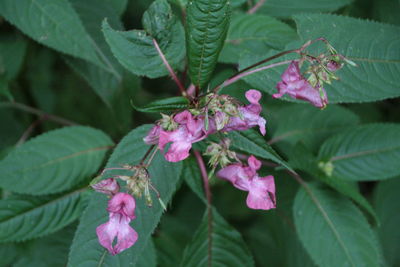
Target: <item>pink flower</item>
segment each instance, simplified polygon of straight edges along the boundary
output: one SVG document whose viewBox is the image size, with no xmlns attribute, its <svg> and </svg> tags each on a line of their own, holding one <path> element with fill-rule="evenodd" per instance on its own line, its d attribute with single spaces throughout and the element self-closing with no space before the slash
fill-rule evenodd
<svg viewBox="0 0 400 267">
<path fill-rule="evenodd" d="M 261 162 L 251 155 L 248 159 L 248 166 L 239 163 L 231 164 L 217 172 L 217 177 L 230 181 L 238 189 L 249 192 L 246 201 L 248 207 L 252 209 L 257 209 L 268 210 L 276 207 L 275 190 L 274 177 L 270 175 L 265 177 L 259 177 L 257 172 L 261 167 Z"/>
<path fill-rule="evenodd" d="M 206 131 L 204 129 L 204 119 L 199 116 L 194 116 L 187 110 L 179 113 L 174 116 L 174 121 L 178 123 L 179 125 L 178 129 L 171 131 L 160 130 L 159 142 L 158 145 L 162 151 L 168 143 L 172 142 L 172 143 L 165 155 L 166 160 L 172 162 L 177 162 L 185 159 L 189 156 L 189 152 L 191 148 L 193 143 L 200 141 L 207 137 Z"/>
<path fill-rule="evenodd" d="M 278 93 L 273 95 L 274 98 L 279 98 L 286 94 L 287 94 L 293 98 L 298 99 L 305 100 L 309 102 L 315 106 L 320 108 L 324 108 L 328 102 L 325 90 L 324 88 L 314 88 L 301 74 L 298 61 L 292 61 L 288 68 L 284 72 L 281 77 L 282 80 L 277 84 Z"/>
<path fill-rule="evenodd" d="M 96 228 L 96 232 L 98 237 L 99 243 L 109 251 L 113 255 L 117 254 L 130 247 L 136 242 L 138 235 L 135 230 L 131 228 L 129 224 L 131 220 L 135 218 L 134 212 L 135 208 L 135 202 L 134 198 L 130 195 L 126 193 L 118 193 L 110 199 L 108 203 L 109 221 L 106 223 L 101 225 Z M 117 237 L 117 242 L 113 248 L 113 242 L 115 237 Z"/>
<path fill-rule="evenodd" d="M 107 178 L 109 179 L 105 179 L 91 186 L 95 191 L 109 195 L 114 195 L 119 192 L 120 187 L 116 180 L 112 178 Z"/>
<path fill-rule="evenodd" d="M 243 107 L 239 107 L 239 111 L 241 115 L 240 117 L 231 117 L 229 123 L 221 130 L 223 131 L 242 130 L 246 130 L 253 127 L 258 125 L 261 132 L 264 136 L 266 132 L 265 128 L 266 120 L 262 117 L 260 115 L 262 108 L 259 102 L 262 96 L 260 92 L 252 89 L 247 91 L 245 95 L 247 99 L 251 103 L 248 105 Z"/>
</svg>

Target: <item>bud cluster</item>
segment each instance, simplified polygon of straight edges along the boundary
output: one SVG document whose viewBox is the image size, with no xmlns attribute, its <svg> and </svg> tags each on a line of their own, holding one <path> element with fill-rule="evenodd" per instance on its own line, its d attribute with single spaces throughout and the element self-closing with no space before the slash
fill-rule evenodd
<svg viewBox="0 0 400 267">
<path fill-rule="evenodd" d="M 209 165 L 213 167 L 214 169 L 218 164 L 222 167 L 224 167 L 229 164 L 233 160 L 239 161 L 237 158 L 236 153 L 230 150 L 229 151 L 229 147 L 231 140 L 226 138 L 222 140 L 220 144 L 212 142 L 210 142 L 210 144 L 207 148 L 204 154 L 204 155 L 209 156 L 210 156 Z"/>
</svg>

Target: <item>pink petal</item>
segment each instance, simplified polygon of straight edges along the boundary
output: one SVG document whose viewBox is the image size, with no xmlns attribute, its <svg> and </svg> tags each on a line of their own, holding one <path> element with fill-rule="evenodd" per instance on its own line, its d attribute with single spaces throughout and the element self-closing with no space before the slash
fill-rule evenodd
<svg viewBox="0 0 400 267">
<path fill-rule="evenodd" d="M 252 155 L 248 158 L 248 163 L 249 167 L 256 171 L 260 169 L 262 164 L 257 158 Z"/>
<path fill-rule="evenodd" d="M 118 183 L 115 179 L 111 178 L 109 178 L 104 180 L 103 180 L 96 184 L 90 186 L 95 190 L 95 191 L 109 195 L 113 195 L 119 192 L 120 187 Z"/>
<path fill-rule="evenodd" d="M 173 143 L 172 143 L 169 149 L 165 155 L 165 159 L 170 162 L 177 162 L 185 159 L 189 156 L 189 152 L 192 146 L 191 142 L 182 141 L 178 141 Z"/>
<path fill-rule="evenodd" d="M 246 91 L 245 95 L 248 101 L 253 104 L 259 104 L 259 102 L 262 96 L 260 92 L 256 90 L 252 89 L 247 91 Z"/>
<path fill-rule="evenodd" d="M 238 163 L 236 163 L 227 166 L 217 172 L 217 177 L 223 179 L 230 181 L 235 187 L 241 190 L 247 191 L 249 187 L 249 173 L 247 172 L 247 168 L 242 165 Z"/>
<path fill-rule="evenodd" d="M 135 217 L 134 211 L 136 206 L 135 199 L 130 195 L 129 194 L 120 192 L 115 195 L 109 200 L 108 204 L 108 208 L 107 210 L 111 213 L 118 213 L 129 218 L 130 219 L 134 219 Z"/>
<path fill-rule="evenodd" d="M 252 209 L 257 209 L 268 210 L 276 207 L 275 186 L 274 181 L 274 177 L 270 175 L 265 177 L 255 177 L 251 180 L 249 193 L 246 202 L 248 207 Z"/>
<path fill-rule="evenodd" d="M 161 127 L 158 125 L 156 125 L 152 127 L 152 128 L 144 139 L 143 139 L 146 144 L 157 144 L 159 139 L 160 131 Z"/>
</svg>

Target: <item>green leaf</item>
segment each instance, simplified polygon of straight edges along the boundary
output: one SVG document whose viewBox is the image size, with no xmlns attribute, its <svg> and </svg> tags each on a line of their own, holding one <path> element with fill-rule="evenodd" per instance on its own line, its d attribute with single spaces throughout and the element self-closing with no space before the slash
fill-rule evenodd
<svg viewBox="0 0 400 267">
<path fill-rule="evenodd" d="M 189 73 L 192 83 L 196 86 L 200 88 L 207 84 L 210 80 L 213 72 L 217 63 L 218 57 L 224 43 L 229 26 L 230 12 L 229 0 L 191 0 L 188 2 L 187 9 L 186 34 L 187 56 L 189 64 Z"/>
<path fill-rule="evenodd" d="M 382 0 L 380 1 L 374 1 L 372 10 L 374 19 L 376 19 L 382 22 L 389 23 L 397 25 L 400 25 L 400 18 L 398 15 L 400 12 L 400 2 L 398 1 L 386 0 Z"/>
<path fill-rule="evenodd" d="M 27 45 L 26 41 L 21 38 L 17 38 L 9 36 L 4 36 L 2 35 L 0 39 L 0 77 L 4 75 L 5 79 L 8 81 L 14 80 L 17 76 L 22 66 L 23 61 L 25 56 Z"/>
<path fill-rule="evenodd" d="M 204 191 L 203 185 L 202 178 L 200 174 L 201 173 L 195 158 L 194 157 L 190 157 L 184 161 L 183 164 L 183 169 L 182 174 L 183 178 L 192 191 L 205 203 L 207 202 Z"/>
<path fill-rule="evenodd" d="M 228 136 L 235 142 L 232 142 L 231 147 L 235 149 L 239 150 L 258 157 L 271 160 L 281 165 L 290 170 L 292 170 L 288 165 L 267 143 L 255 130 L 251 129 L 246 131 L 233 131 L 228 133 Z"/>
<path fill-rule="evenodd" d="M 263 15 L 236 14 L 232 18 L 226 40 L 225 39 L 225 44 L 221 52 L 219 59 L 220 62 L 229 63 L 233 63 L 235 64 L 239 62 L 240 54 L 246 51 L 257 51 L 257 53 L 270 50 L 271 48 L 278 49 L 283 49 L 287 43 L 297 38 L 296 32 L 288 25 L 272 17 Z"/>
<path fill-rule="evenodd" d="M 18 196 L 14 196 L 8 199 L 0 200 L 0 242 L 21 241 L 39 237 L 52 233 L 64 227 L 79 218 L 84 208 L 85 200 L 81 193 L 86 188 L 82 188 L 77 190 L 50 197 Z"/>
<path fill-rule="evenodd" d="M 136 230 L 139 236 L 138 241 L 129 249 L 116 256 L 110 255 L 98 242 L 96 234 L 96 227 L 108 221 L 107 206 L 107 198 L 103 195 L 99 193 L 95 193 L 92 197 L 89 205 L 82 218 L 72 245 L 69 258 L 69 266 L 79 267 L 84 266 L 110 266 L 114 267 L 123 266 L 138 266 L 138 262 L 144 252 L 153 232 L 159 221 L 163 211 L 154 194 L 152 195 L 154 202 L 153 207 L 146 206 L 144 199 L 136 199 L 136 219 L 131 222 L 131 226 Z M 117 167 L 123 164 L 138 164 L 141 159 L 150 147 L 143 142 L 143 138 L 151 128 L 151 125 L 146 125 L 137 128 L 124 137 L 115 149 L 108 162 L 106 167 Z M 167 205 L 176 189 L 180 176 L 182 164 L 167 162 L 161 154 L 157 153 L 151 165 L 148 169 L 152 183 L 160 193 L 163 200 Z M 121 175 L 126 173 L 119 171 L 111 171 L 106 173 L 107 177 L 118 174 Z"/>
<path fill-rule="evenodd" d="M 382 244 L 385 257 L 390 266 L 398 267 L 400 262 L 400 256 L 398 252 L 400 249 L 400 231 L 399 227 L 400 223 L 400 215 L 398 211 L 400 210 L 400 180 L 398 177 L 390 180 L 380 182 L 376 188 L 374 194 L 374 205 L 381 223 L 377 230 Z"/>
<path fill-rule="evenodd" d="M 212 240 L 211 245 L 211 250 L 209 249 L 208 222 L 207 210 L 204 216 L 201 224 L 194 235 L 193 239 L 185 250 L 181 264 L 181 266 L 187 267 L 194 266 L 245 266 L 254 266 L 253 258 L 250 252 L 239 233 L 232 227 L 213 209 L 212 216 L 212 231 L 211 236 Z"/>
<path fill-rule="evenodd" d="M 139 107 L 132 104 L 134 108 L 138 111 L 143 112 L 153 113 L 168 112 L 172 112 L 181 109 L 187 108 L 189 101 L 184 97 L 169 97 L 171 98 L 166 98 L 159 100 L 154 101 L 142 107 Z"/>
<path fill-rule="evenodd" d="M 56 1 L 50 0 L 22 0 L 17 2 L 13 0 L 5 0 L 0 2 L 0 14 L 26 34 L 38 42 L 64 53 L 80 58 L 101 66 L 102 64 L 96 52 L 97 51 L 93 41 L 85 30 L 77 14 L 70 4 L 67 0 L 60 0 Z"/>
<path fill-rule="evenodd" d="M 299 237 L 307 251 L 318 266 L 354 266 L 381 266 L 381 255 L 379 245 L 371 228 L 360 210 L 345 198 L 319 185 L 304 183 L 302 188 L 298 192 L 295 199 L 293 210 L 295 224 Z"/>
<path fill-rule="evenodd" d="M 113 56 L 109 47 L 101 30 L 101 23 L 106 17 L 113 27 L 119 30 L 123 29 L 123 27 L 117 12 L 108 0 L 88 0 L 84 1 L 74 0 L 69 0 L 79 16 L 84 27 L 87 33 L 93 40 L 100 57 L 102 58 L 105 67 L 100 67 L 83 60 L 71 57 L 65 57 L 66 61 L 78 74 L 82 76 L 109 107 L 119 91 L 122 82 L 123 70 L 121 66 Z"/>
<path fill-rule="evenodd" d="M 351 4 L 354 0 L 334 0 L 336 1 L 328 0 L 267 0 L 259 10 L 258 13 L 267 14 L 272 16 L 283 17 L 290 17 L 295 14 L 310 12 L 317 13 L 334 11 L 344 6 Z"/>
<path fill-rule="evenodd" d="M 59 231 L 48 236 L 33 240 L 26 243 L 22 244 L 20 250 L 20 254 L 18 258 L 12 266 L 17 267 L 33 266 L 37 267 L 60 266 L 66 266 L 70 244 L 71 244 L 74 233 L 76 229 L 76 225 L 72 224 Z"/>
<path fill-rule="evenodd" d="M 149 239 L 147 244 L 145 248 L 144 248 L 140 258 L 139 257 L 137 264 L 135 264 L 139 267 L 156 267 L 157 265 L 157 255 L 153 240 L 151 239 Z"/>
<path fill-rule="evenodd" d="M 181 66 L 184 55 L 184 31 L 182 25 L 173 14 L 171 8 L 166 0 L 156 0 L 143 15 L 143 22 L 144 30 L 117 31 L 111 28 L 107 20 L 103 21 L 102 28 L 105 37 L 114 55 L 125 68 L 134 74 L 151 78 L 156 78 L 168 75 L 168 71 L 153 44 L 153 37 L 157 41 L 159 46 L 172 68 L 176 69 Z"/>
<path fill-rule="evenodd" d="M 332 188 L 338 192 L 350 198 L 366 211 L 367 211 L 376 224 L 379 224 L 379 221 L 375 212 L 371 205 L 359 191 L 357 183 L 355 182 L 342 179 L 339 177 L 335 177 L 327 176 L 323 171 L 318 168 L 318 163 L 316 157 L 301 143 L 297 143 L 292 149 L 293 151 L 290 156 L 289 163 L 292 168 L 301 170 L 306 172 L 316 179 L 324 183 Z"/>
<path fill-rule="evenodd" d="M 298 15 L 294 17 L 297 25 L 299 34 L 304 42 L 313 39 L 323 36 L 334 46 L 336 50 L 356 63 L 358 67 L 345 66 L 342 70 L 338 71 L 339 81 L 325 87 L 331 103 L 346 102 L 364 102 L 380 100 L 400 96 L 400 92 L 398 89 L 400 85 L 400 76 L 396 74 L 400 72 L 400 55 L 399 51 L 400 33 L 400 27 L 369 21 L 365 21 L 347 17 L 332 15 Z"/>
<path fill-rule="evenodd" d="M 377 180 L 384 179 L 396 176 L 400 174 L 400 170 L 397 165 L 400 160 L 400 125 L 396 124 L 385 124 L 372 124 L 355 127 L 332 137 L 325 142 L 320 149 L 318 158 L 320 162 L 329 163 L 333 163 L 333 176 L 342 178 L 347 180 L 362 181 Z"/>
<path fill-rule="evenodd" d="M 71 127 L 67 127 L 46 133 L 32 139 L 16 148 L 4 159 L 0 163 L 0 186 L 13 192 L 31 194 L 36 195 L 54 193 L 60 192 L 69 189 L 78 183 L 84 178 L 94 173 L 100 166 L 108 149 L 113 144 L 109 137 L 102 132 L 92 128 L 80 126 L 75 126 Z"/>
<path fill-rule="evenodd" d="M 268 143 L 271 144 L 278 145 L 280 149 L 290 155 L 293 147 L 299 140 L 312 151 L 318 151 L 318 149 L 325 140 L 332 135 L 340 132 L 351 126 L 353 126 L 359 123 L 359 117 L 347 109 L 339 106 L 330 105 L 324 110 L 317 109 L 311 105 L 296 104 L 272 111 L 271 113 L 269 123 L 269 128 L 272 133 L 271 138 Z"/>
</svg>

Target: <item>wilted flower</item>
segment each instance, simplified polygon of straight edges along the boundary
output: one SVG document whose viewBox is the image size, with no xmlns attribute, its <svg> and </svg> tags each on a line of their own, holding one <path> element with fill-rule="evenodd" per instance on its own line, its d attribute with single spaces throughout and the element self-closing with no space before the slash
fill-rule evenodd
<svg viewBox="0 0 400 267">
<path fill-rule="evenodd" d="M 130 247 L 137 241 L 138 235 L 134 229 L 129 225 L 130 221 L 135 218 L 134 212 L 135 208 L 135 199 L 130 195 L 126 193 L 118 193 L 109 200 L 107 209 L 109 213 L 109 221 L 106 223 L 101 225 L 96 228 L 96 232 L 98 237 L 99 243 L 109 251 L 113 255 L 117 254 Z M 117 243 L 113 246 L 113 242 L 115 237 L 117 237 Z"/>
<path fill-rule="evenodd" d="M 91 186 L 95 191 L 109 195 L 114 195 L 119 192 L 120 187 L 119 186 L 118 182 L 114 179 L 112 178 L 107 178 L 109 179 L 105 179 L 95 184 L 91 185 Z"/>
<path fill-rule="evenodd" d="M 316 107 L 323 108 L 327 105 L 328 101 L 326 94 L 325 89 L 317 85 L 314 88 L 301 74 L 298 61 L 292 61 L 281 77 L 282 80 L 277 84 L 278 93 L 273 95 L 274 98 L 279 98 L 286 94 L 287 94 L 293 98 L 298 99 L 304 100 L 308 101 Z"/>
<path fill-rule="evenodd" d="M 259 177 L 257 172 L 261 167 L 261 162 L 251 155 L 248 159 L 248 166 L 239 163 L 231 164 L 217 172 L 217 177 L 230 181 L 238 189 L 249 192 L 246 201 L 248 207 L 252 209 L 259 209 L 268 210 L 276 207 L 275 190 L 274 177 L 270 175 L 265 177 Z"/>
</svg>

